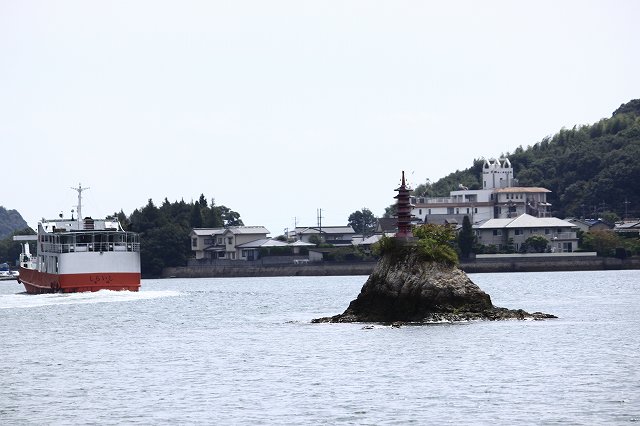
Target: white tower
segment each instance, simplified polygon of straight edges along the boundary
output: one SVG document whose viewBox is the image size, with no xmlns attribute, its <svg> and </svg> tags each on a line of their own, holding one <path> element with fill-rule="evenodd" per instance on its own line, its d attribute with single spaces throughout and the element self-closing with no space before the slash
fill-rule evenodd
<svg viewBox="0 0 640 426">
<path fill-rule="evenodd" d="M 500 159 L 493 159 L 485 160 L 483 167 L 483 189 L 497 189 L 510 187 L 513 182 L 513 168 L 508 158 L 504 158 Z"/>
</svg>

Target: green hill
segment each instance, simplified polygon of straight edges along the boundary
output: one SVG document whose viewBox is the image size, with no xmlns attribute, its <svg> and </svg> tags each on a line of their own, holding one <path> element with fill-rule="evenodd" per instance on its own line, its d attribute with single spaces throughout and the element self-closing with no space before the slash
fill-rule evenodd
<svg viewBox="0 0 640 426">
<path fill-rule="evenodd" d="M 598 217 L 614 214 L 621 217 L 640 217 L 640 98 L 620 106 L 611 116 L 590 125 L 576 126 L 570 129 L 564 128 L 554 135 L 525 148 L 520 146 L 512 153 L 506 153 L 514 167 L 514 174 L 521 186 L 542 186 L 552 191 L 547 200 L 553 204 L 553 215 L 559 217 L 577 216 Z M 436 182 L 423 184 L 415 188 L 416 195 L 444 196 L 462 184 L 472 189 L 479 189 L 483 160 L 477 158 L 470 168 L 452 173 Z"/>
</svg>

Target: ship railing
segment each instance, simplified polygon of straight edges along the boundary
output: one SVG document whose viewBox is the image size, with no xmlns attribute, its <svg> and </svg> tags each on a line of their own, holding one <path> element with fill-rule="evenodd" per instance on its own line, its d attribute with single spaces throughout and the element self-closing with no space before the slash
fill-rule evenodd
<svg viewBox="0 0 640 426">
<path fill-rule="evenodd" d="M 128 241 L 129 242 L 100 242 L 86 243 L 64 244 L 44 243 L 42 249 L 43 251 L 51 253 L 63 253 L 86 252 L 140 252 L 140 243 Z"/>
</svg>

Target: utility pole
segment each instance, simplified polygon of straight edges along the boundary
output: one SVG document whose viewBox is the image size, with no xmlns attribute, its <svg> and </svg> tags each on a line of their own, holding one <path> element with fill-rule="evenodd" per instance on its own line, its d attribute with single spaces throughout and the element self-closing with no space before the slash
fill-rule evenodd
<svg viewBox="0 0 640 426">
<path fill-rule="evenodd" d="M 318 209 L 317 210 L 317 221 L 318 225 L 319 233 L 320 240 L 322 240 L 322 209 L 320 208 Z"/>
<path fill-rule="evenodd" d="M 627 198 L 626 196 L 625 199 L 624 203 L 625 207 L 625 214 L 624 219 L 625 221 L 628 217 L 628 206 L 630 203 Z"/>
</svg>

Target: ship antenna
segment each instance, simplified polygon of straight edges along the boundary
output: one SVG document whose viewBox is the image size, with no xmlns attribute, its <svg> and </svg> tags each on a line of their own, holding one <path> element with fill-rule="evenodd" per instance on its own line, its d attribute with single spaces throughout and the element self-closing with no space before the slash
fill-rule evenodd
<svg viewBox="0 0 640 426">
<path fill-rule="evenodd" d="M 71 189 L 73 189 L 78 192 L 78 203 L 77 207 L 78 221 L 82 221 L 82 191 L 84 191 L 90 189 L 90 187 L 84 188 L 83 189 L 80 182 L 77 188 L 71 187 Z"/>
</svg>

